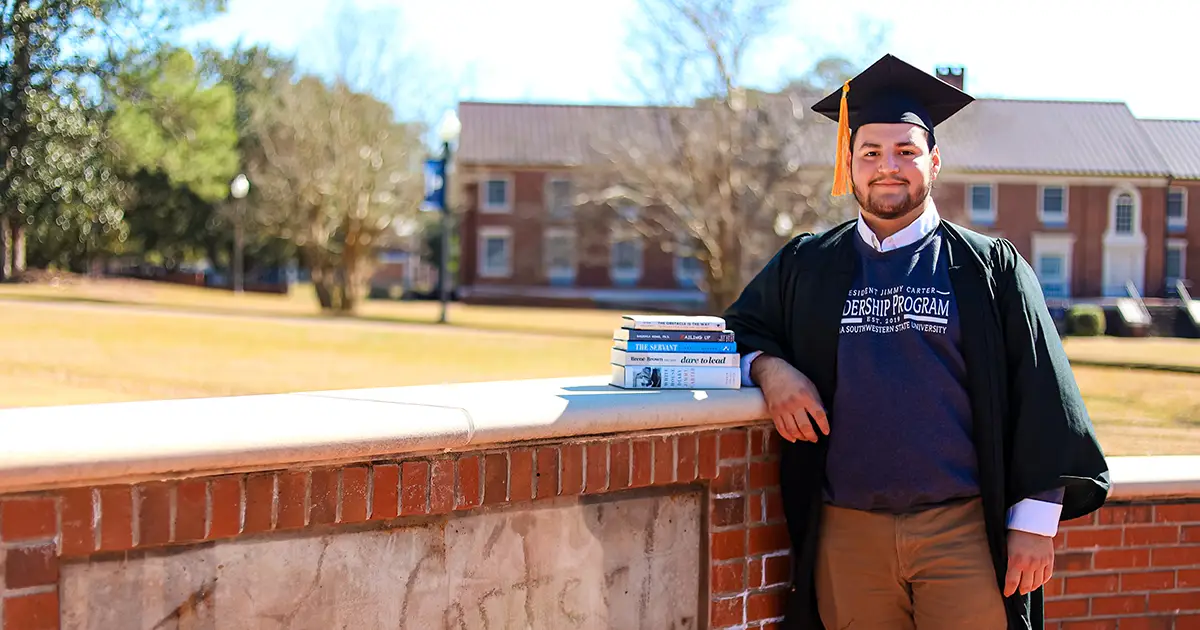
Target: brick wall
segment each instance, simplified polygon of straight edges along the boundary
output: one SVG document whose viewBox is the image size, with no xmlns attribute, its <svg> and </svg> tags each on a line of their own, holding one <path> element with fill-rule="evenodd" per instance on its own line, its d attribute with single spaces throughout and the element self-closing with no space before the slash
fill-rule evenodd
<svg viewBox="0 0 1200 630">
<path fill-rule="evenodd" d="M 0 496 L 0 630 L 50 630 L 59 628 L 59 565 L 142 550 L 189 546 L 211 541 L 301 533 L 330 533 L 342 528 L 396 528 L 433 516 L 445 518 L 478 509 L 517 509 L 554 498 L 604 494 L 654 486 L 706 491 L 707 517 L 707 575 L 696 578 L 708 594 L 711 628 L 766 628 L 779 618 L 789 559 L 776 476 L 778 439 L 762 427 L 685 431 L 508 446 L 489 450 L 358 463 L 347 466 L 281 470 Z"/>
</svg>

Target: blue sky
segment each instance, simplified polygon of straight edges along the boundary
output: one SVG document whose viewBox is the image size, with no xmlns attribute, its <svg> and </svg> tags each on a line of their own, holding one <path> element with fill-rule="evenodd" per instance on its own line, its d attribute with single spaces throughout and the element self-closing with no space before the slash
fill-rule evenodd
<svg viewBox="0 0 1200 630">
<path fill-rule="evenodd" d="M 1124 101 L 1141 117 L 1200 119 L 1200 74 L 1195 69 L 1200 28 L 1200 2 L 1191 0 L 919 0 L 915 2 L 818 2 L 797 0 L 790 5 L 773 37 L 756 50 L 746 80 L 761 87 L 772 87 L 785 75 L 800 73 L 826 52 L 860 54 L 858 19 L 866 17 L 889 27 L 885 50 L 927 70 L 943 64 L 965 65 L 967 90 L 980 97 L 1104 100 Z M 387 28 L 396 44 L 418 60 L 434 89 L 420 91 L 426 108 L 443 109 L 459 99 L 577 103 L 635 103 L 639 96 L 627 79 L 626 23 L 637 14 L 633 0 L 360 0 L 360 7 L 390 5 L 399 9 L 400 22 Z M 330 4 L 349 0 L 230 0 L 230 12 L 186 32 L 186 38 L 226 45 L 239 38 L 298 54 L 302 64 L 321 64 L 330 38 L 328 31 Z"/>
</svg>

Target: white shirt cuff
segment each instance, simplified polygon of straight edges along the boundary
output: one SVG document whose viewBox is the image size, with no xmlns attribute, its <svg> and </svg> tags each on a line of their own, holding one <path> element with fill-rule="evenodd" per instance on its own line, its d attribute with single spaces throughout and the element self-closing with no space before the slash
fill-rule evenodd
<svg viewBox="0 0 1200 630">
<path fill-rule="evenodd" d="M 1011 507 L 1008 512 L 1008 529 L 1023 531 L 1053 538 L 1057 532 L 1062 508 L 1061 504 L 1033 499 L 1023 499 Z"/>
<path fill-rule="evenodd" d="M 751 387 L 755 386 L 751 378 L 750 373 L 751 364 L 756 357 L 763 353 L 760 351 L 754 351 L 741 358 L 741 366 L 742 386 Z"/>
</svg>

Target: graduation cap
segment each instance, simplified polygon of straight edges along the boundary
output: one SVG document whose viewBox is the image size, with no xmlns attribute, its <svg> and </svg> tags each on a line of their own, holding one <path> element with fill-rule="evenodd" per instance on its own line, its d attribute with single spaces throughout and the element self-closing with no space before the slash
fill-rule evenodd
<svg viewBox="0 0 1200 630">
<path fill-rule="evenodd" d="M 851 132 L 866 124 L 877 123 L 910 123 L 925 129 L 932 139 L 934 127 L 952 116 L 975 99 L 952 85 L 893 56 L 889 53 L 813 106 L 812 110 L 839 123 L 833 192 L 834 196 L 844 195 L 851 190 L 850 175 L 846 165 Z"/>
</svg>

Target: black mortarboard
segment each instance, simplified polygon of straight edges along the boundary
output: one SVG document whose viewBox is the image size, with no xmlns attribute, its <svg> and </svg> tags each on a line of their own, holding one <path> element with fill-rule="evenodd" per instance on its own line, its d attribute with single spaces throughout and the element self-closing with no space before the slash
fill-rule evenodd
<svg viewBox="0 0 1200 630">
<path fill-rule="evenodd" d="M 850 150 L 849 139 L 852 131 L 865 124 L 876 123 L 910 123 L 926 129 L 932 138 L 934 127 L 952 116 L 975 99 L 956 87 L 893 56 L 889 53 L 813 106 L 813 110 L 839 123 L 838 144 L 833 194 L 837 196 L 847 193 L 851 189 L 849 173 L 845 165 Z"/>
</svg>

